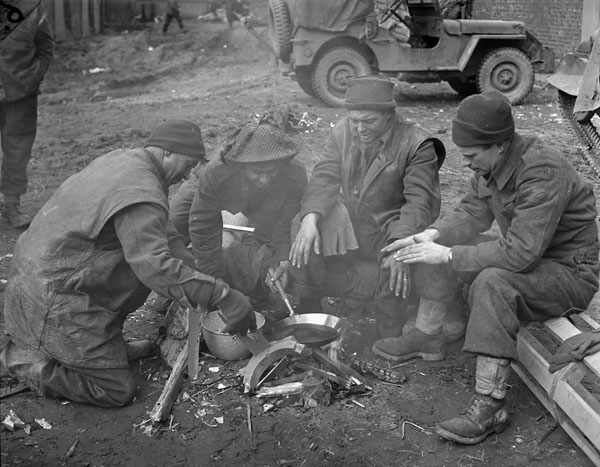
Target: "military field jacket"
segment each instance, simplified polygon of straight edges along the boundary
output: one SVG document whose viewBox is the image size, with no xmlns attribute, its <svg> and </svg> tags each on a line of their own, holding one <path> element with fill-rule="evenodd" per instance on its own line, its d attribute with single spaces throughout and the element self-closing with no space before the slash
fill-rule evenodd
<svg viewBox="0 0 600 467">
<path fill-rule="evenodd" d="M 439 242 L 453 246 L 453 268 L 458 271 L 476 272 L 492 266 L 516 272 L 525 272 L 532 269 L 541 258 L 547 258 L 572 262 L 572 258 L 582 254 L 582 260 L 597 262 L 597 243 L 596 204 L 592 185 L 583 179 L 575 170 L 558 152 L 544 144 L 536 137 L 525 137 L 515 134 L 505 156 L 487 178 L 476 175 L 471 179 L 469 191 L 454 210 L 445 214 L 431 226 L 441 233 Z M 461 245 L 489 228 L 495 219 L 503 236 L 493 241 L 481 243 L 476 246 Z"/>
<path fill-rule="evenodd" d="M 40 5 L 4 39 L 0 41 L 0 102 L 10 102 L 19 100 L 38 92 L 40 84 L 49 67 L 53 55 L 54 43 L 50 27 L 46 18 L 44 8 Z"/>
<path fill-rule="evenodd" d="M 135 309 L 136 296 L 142 285 L 179 301 L 187 299 L 193 304 L 207 305 L 214 289 L 214 279 L 199 273 L 172 256 L 168 239 L 168 189 L 162 169 L 145 149 L 114 151 L 95 160 L 83 170 L 67 179 L 38 213 L 28 229 L 20 237 L 16 246 L 7 285 L 5 303 L 6 332 L 32 346 L 69 365 L 88 368 L 124 368 L 128 366 L 121 327 L 127 314 Z M 123 241 L 115 234 L 125 222 L 129 226 Z M 137 225 L 144 227 L 136 231 L 136 216 L 142 219 Z"/>
<path fill-rule="evenodd" d="M 361 247 L 361 238 L 377 236 L 380 240 L 367 242 L 373 245 L 382 239 L 384 244 L 416 233 L 424 229 L 439 215 L 441 200 L 438 171 L 445 157 L 445 149 L 440 140 L 431 136 L 418 126 L 405 120 L 400 115 L 395 115 L 379 141 L 374 144 L 371 163 L 366 168 L 361 162 L 365 148 L 361 146 L 356 129 L 348 117 L 344 117 L 333 129 L 321 159 L 315 165 L 301 206 L 300 217 L 313 212 L 325 217 L 334 205 L 340 191 L 349 213 Z"/>
<path fill-rule="evenodd" d="M 274 248 L 276 262 L 287 260 L 291 244 L 291 221 L 299 210 L 301 198 L 307 183 L 306 170 L 302 164 L 293 160 L 288 164 L 283 164 L 279 174 L 269 189 L 258 192 L 254 190 L 244 180 L 240 164 L 225 164 L 218 159 L 214 159 L 198 171 L 198 189 L 191 206 L 189 220 L 189 231 L 198 271 L 220 278 L 225 277 L 222 249 L 222 231 L 223 227 L 221 211 L 226 210 L 233 214 L 242 212 L 255 229 L 254 235 L 259 243 L 268 244 Z"/>
</svg>

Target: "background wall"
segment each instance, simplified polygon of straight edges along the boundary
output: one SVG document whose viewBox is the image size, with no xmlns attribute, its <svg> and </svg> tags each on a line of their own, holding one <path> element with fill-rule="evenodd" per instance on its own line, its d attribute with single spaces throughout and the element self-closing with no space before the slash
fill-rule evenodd
<svg viewBox="0 0 600 467">
<path fill-rule="evenodd" d="M 566 52 L 572 51 L 583 39 L 587 39 L 593 30 L 600 27 L 600 0 L 474 0 L 473 19 L 495 19 L 524 21 L 527 27 L 545 46 L 550 47 L 558 58 Z"/>
</svg>

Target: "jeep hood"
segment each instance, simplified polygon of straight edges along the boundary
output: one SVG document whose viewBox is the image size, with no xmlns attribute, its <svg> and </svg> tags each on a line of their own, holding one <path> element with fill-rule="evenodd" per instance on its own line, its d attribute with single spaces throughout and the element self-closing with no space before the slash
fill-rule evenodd
<svg viewBox="0 0 600 467">
<path fill-rule="evenodd" d="M 369 14 L 373 12 L 373 0 L 287 0 L 290 16 L 292 23 L 292 34 L 294 34 L 298 27 L 303 27 L 309 29 L 316 29 L 332 31 L 344 31 L 350 24 L 363 19 Z"/>
</svg>

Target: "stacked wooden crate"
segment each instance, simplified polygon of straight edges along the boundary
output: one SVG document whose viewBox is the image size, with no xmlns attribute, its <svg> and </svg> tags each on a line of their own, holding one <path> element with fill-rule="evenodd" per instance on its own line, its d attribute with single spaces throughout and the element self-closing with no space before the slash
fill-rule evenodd
<svg viewBox="0 0 600 467">
<path fill-rule="evenodd" d="M 600 402 L 599 398 L 600 378 L 600 352 L 586 357 L 583 361 L 570 363 L 554 373 L 549 373 L 549 361 L 554 351 L 549 344 L 545 333 L 549 333 L 558 345 L 569 338 L 587 330 L 599 328 L 600 324 L 583 311 L 566 317 L 550 319 L 544 322 L 542 332 L 537 332 L 532 328 L 525 327 L 519 332 L 517 345 L 520 361 L 513 363 L 513 368 L 516 372 L 561 426 L 595 464 L 600 466 Z"/>
</svg>

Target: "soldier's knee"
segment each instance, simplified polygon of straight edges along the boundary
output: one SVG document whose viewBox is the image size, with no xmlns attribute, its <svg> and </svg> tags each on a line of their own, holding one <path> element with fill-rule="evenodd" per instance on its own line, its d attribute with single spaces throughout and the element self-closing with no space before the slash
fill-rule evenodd
<svg viewBox="0 0 600 467">
<path fill-rule="evenodd" d="M 110 396 L 115 406 L 120 407 L 127 405 L 133 400 L 137 392 L 137 382 L 132 372 L 123 372 L 123 374 L 120 378 L 117 386 L 110 391 Z"/>
</svg>

